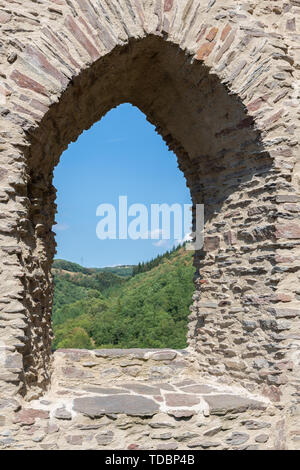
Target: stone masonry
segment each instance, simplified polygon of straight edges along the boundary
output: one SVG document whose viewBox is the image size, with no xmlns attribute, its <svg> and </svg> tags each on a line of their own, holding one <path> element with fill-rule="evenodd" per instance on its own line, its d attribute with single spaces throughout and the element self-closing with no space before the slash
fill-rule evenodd
<svg viewBox="0 0 300 470">
<path fill-rule="evenodd" d="M 238 386 L 228 386 L 219 379 L 199 377 L 199 370 L 186 351 L 132 349 L 128 350 L 60 350 L 55 353 L 51 387 L 43 397 L 21 406 L 14 398 L 0 404 L 0 418 L 4 408 L 13 410 L 13 416 L 5 417 L 6 423 L 0 427 L 0 446 L 5 449 L 32 450 L 59 450 L 64 449 L 91 450 L 95 449 L 148 450 L 262 450 L 285 448 L 286 438 L 283 431 L 284 419 L 279 408 L 267 398 L 250 392 Z M 297 442 L 292 442 L 290 447 L 297 446 Z"/>
<path fill-rule="evenodd" d="M 300 262 L 300 159 L 299 150 L 300 0 L 294 0 L 75 0 L 0 0 L 0 251 L 0 433 L 7 446 L 18 446 L 12 436 L 50 415 L 50 410 L 26 411 L 30 402 L 43 401 L 43 393 L 57 398 L 55 381 L 59 359 L 70 369 L 68 353 L 51 354 L 51 316 L 53 289 L 51 266 L 55 250 L 53 227 L 56 209 L 53 171 L 64 149 L 112 108 L 127 101 L 139 107 L 177 156 L 194 204 L 205 203 L 205 241 L 203 249 L 195 253 L 195 289 L 189 327 L 187 356 L 194 387 L 213 380 L 225 387 L 239 388 L 239 395 L 265 403 L 268 399 L 276 422 L 271 448 L 295 448 L 299 440 L 300 302 L 299 272 Z M 167 393 L 156 394 L 162 398 L 150 404 L 156 413 L 167 413 Z M 226 444 L 243 441 L 239 425 Z M 78 400 L 74 398 L 74 413 L 82 413 L 82 394 L 78 390 Z M 104 392 L 91 400 L 93 409 L 103 402 Z M 133 381 L 154 381 L 153 376 L 138 376 Z M 115 434 L 113 418 L 105 432 Z M 79 438 L 76 433 L 69 438 L 71 448 Z M 192 400 L 207 403 L 200 392 Z M 84 375 L 76 378 L 76 387 L 83 385 Z M 122 401 L 117 414 L 126 415 Z M 168 384 L 179 394 L 181 386 Z M 124 397 L 129 390 L 120 383 Z M 250 413 L 269 413 L 268 408 Z M 195 405 L 198 414 L 206 410 Z M 113 378 L 107 386 L 115 388 Z"/>
</svg>

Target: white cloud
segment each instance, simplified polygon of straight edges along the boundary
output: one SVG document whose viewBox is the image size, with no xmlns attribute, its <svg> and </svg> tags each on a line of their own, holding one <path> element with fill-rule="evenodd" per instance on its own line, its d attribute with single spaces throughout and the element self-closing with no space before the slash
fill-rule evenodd
<svg viewBox="0 0 300 470">
<path fill-rule="evenodd" d="M 53 230 L 55 232 L 61 231 L 65 231 L 69 229 L 70 228 L 67 224 L 63 223 L 58 223 L 54 225 Z"/>
<path fill-rule="evenodd" d="M 158 240 L 158 241 L 153 243 L 153 246 L 160 247 L 166 247 L 170 245 L 170 240 Z"/>
<path fill-rule="evenodd" d="M 185 235 L 183 239 L 179 240 L 175 240 L 174 244 L 177 246 L 177 245 L 182 244 L 186 242 L 189 242 L 193 241 L 192 235 L 193 234 L 189 233 Z"/>
</svg>

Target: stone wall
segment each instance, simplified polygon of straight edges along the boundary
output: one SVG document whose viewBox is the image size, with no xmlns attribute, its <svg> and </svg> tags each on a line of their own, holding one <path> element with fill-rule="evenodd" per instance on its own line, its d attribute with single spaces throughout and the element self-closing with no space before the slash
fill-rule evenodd
<svg viewBox="0 0 300 470">
<path fill-rule="evenodd" d="M 222 377 L 228 384 L 239 383 L 251 391 L 258 390 L 274 400 L 282 400 L 296 407 L 299 390 L 299 276 L 300 231 L 299 154 L 299 1 L 265 1 L 131 0 L 54 0 L 32 1 L 0 0 L 1 47 L 0 52 L 0 142 L 1 158 L 0 219 L 1 260 L 0 335 L 1 349 L 0 396 L 20 394 L 29 400 L 37 397 L 49 387 L 51 372 L 51 314 L 53 289 L 50 269 L 55 249 L 52 227 L 55 215 L 55 189 L 52 184 L 53 170 L 64 148 L 113 107 L 127 101 L 140 108 L 178 157 L 179 168 L 184 172 L 194 205 L 204 202 L 206 213 L 204 249 L 195 254 L 195 294 L 190 316 L 189 349 L 197 361 L 199 373 Z"/>
<path fill-rule="evenodd" d="M 0 401 L 0 448 L 26 450 L 91 450 L 118 449 L 131 451 L 142 450 L 170 451 L 179 450 L 260 450 L 297 448 L 297 434 L 288 437 L 286 418 L 280 404 L 272 404 L 267 398 L 252 394 L 239 387 L 226 386 L 220 379 L 211 378 L 207 380 L 200 379 L 196 361 L 185 351 L 132 349 L 128 350 L 59 350 L 54 353 L 54 368 L 51 387 L 41 399 L 21 404 L 14 399 Z M 299 425 L 292 428 L 299 432 Z"/>
</svg>

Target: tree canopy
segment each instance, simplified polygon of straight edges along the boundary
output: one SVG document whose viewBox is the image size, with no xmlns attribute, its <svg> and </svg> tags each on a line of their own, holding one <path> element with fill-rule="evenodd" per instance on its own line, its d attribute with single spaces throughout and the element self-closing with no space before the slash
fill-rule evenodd
<svg viewBox="0 0 300 470">
<path fill-rule="evenodd" d="M 67 263 L 60 263 L 61 270 L 54 265 L 55 292 L 53 314 L 53 324 L 55 336 L 52 348 L 130 348 L 134 347 L 147 348 L 186 348 L 187 323 L 193 291 L 193 281 L 194 269 L 192 263 L 192 254 L 181 246 L 157 258 L 132 269 L 133 276 L 126 279 L 109 271 L 95 272 L 94 270 L 85 272 L 79 270 L 67 272 Z"/>
</svg>

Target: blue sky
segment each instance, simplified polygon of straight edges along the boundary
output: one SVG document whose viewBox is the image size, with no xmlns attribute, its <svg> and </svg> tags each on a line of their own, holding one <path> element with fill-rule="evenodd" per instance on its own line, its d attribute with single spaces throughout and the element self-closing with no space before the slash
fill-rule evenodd
<svg viewBox="0 0 300 470">
<path fill-rule="evenodd" d="M 137 108 L 126 103 L 112 110 L 89 130 L 83 132 L 76 142 L 69 145 L 68 149 L 62 154 L 60 162 L 55 170 L 54 183 L 57 189 L 57 198 L 58 212 L 56 216 L 57 225 L 52 229 L 56 232 L 57 250 L 56 258 L 62 258 L 90 267 L 97 267 L 132 264 L 148 260 L 173 247 L 174 240 L 132 240 L 100 240 L 96 234 L 96 228 L 101 218 L 96 216 L 97 206 L 104 203 L 113 204 L 118 211 L 119 196 L 128 196 L 128 206 L 137 203 L 145 204 L 150 211 L 150 204 L 174 203 L 191 204 L 190 194 L 183 175 L 177 166 L 177 159 L 173 152 L 168 151 L 167 147 L 160 136 L 155 133 L 154 126 L 147 122 L 145 115 Z M 135 217 L 128 217 L 129 223 Z"/>
</svg>

